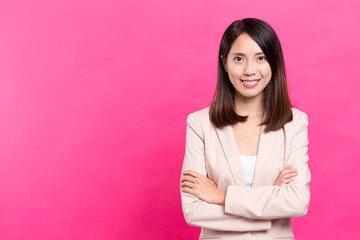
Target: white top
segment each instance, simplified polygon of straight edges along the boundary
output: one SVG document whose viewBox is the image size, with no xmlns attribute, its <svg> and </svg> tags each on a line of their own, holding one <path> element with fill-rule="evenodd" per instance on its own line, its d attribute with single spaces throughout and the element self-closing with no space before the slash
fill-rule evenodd
<svg viewBox="0 0 360 240">
<path fill-rule="evenodd" d="M 244 171 L 246 181 L 246 185 L 249 187 L 251 187 L 254 173 L 256 161 L 257 156 L 248 156 L 240 154 L 239 154 L 242 164 Z"/>
</svg>

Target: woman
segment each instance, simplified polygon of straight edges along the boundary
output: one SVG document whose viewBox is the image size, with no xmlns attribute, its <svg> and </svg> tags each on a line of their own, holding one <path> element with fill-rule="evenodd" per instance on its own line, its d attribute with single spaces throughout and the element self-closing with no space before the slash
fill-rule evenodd
<svg viewBox="0 0 360 240">
<path fill-rule="evenodd" d="M 264 21 L 253 18 L 247 18 L 233 23 L 226 29 L 221 41 L 218 62 L 218 81 L 211 106 L 190 114 L 187 119 L 186 148 L 181 177 L 181 189 L 182 207 L 186 222 L 190 225 L 201 227 L 200 239 L 294 239 L 290 218 L 306 215 L 310 199 L 309 183 L 311 178 L 308 166 L 308 139 L 307 134 L 308 118 L 306 113 L 292 107 L 288 94 L 282 50 L 277 36 L 273 29 Z"/>
</svg>

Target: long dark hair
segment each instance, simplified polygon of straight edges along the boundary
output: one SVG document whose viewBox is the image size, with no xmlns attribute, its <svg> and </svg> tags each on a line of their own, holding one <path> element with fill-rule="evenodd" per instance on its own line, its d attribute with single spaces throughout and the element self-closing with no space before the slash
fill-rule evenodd
<svg viewBox="0 0 360 240">
<path fill-rule="evenodd" d="M 242 122 L 247 120 L 247 116 L 240 116 L 235 112 L 234 99 L 234 92 L 235 90 L 223 65 L 222 58 L 226 59 L 233 43 L 242 33 L 247 33 L 259 45 L 271 67 L 272 75 L 270 81 L 264 90 L 264 111 L 265 117 L 261 125 L 266 125 L 265 132 L 275 131 L 283 127 L 285 123 L 291 121 L 293 117 L 291 109 L 292 105 L 289 98 L 286 79 L 283 52 L 279 40 L 275 32 L 270 25 L 260 19 L 252 18 L 246 18 L 233 22 L 226 30 L 223 35 L 220 46 L 218 58 L 218 77 L 217 84 L 213 99 L 210 108 L 210 120 L 216 127 L 221 128 L 225 126 L 234 124 L 238 122 Z"/>
</svg>

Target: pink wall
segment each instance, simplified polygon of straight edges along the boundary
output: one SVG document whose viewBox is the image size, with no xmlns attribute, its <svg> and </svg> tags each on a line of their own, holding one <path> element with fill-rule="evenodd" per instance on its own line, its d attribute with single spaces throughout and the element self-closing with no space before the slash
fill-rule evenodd
<svg viewBox="0 0 360 240">
<path fill-rule="evenodd" d="M 359 96 L 360 22 L 358 15 L 360 4 L 357 0 L 337 1 L 269 1 L 265 0 L 251 1 L 126 1 L 52 0 L 12 1 L 2 0 L 0 4 L 0 240 L 115 239 L 196 239 L 200 230 L 187 226 L 183 219 L 178 185 L 185 143 L 185 121 L 187 114 L 209 105 L 215 87 L 217 54 L 222 33 L 232 21 L 246 17 L 255 17 L 265 20 L 275 28 L 282 43 L 285 56 L 291 97 L 294 105 L 309 114 L 309 151 L 312 176 L 311 191 L 312 196 L 308 216 L 292 220 L 296 239 L 352 239 L 360 234 L 359 139 L 360 100 Z"/>
</svg>

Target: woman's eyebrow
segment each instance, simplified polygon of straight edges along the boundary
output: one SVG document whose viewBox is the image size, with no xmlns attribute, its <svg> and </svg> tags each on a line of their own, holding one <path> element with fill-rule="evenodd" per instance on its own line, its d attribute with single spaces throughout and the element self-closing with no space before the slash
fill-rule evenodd
<svg viewBox="0 0 360 240">
<path fill-rule="evenodd" d="M 231 55 L 234 55 L 245 56 L 245 54 L 244 53 L 236 52 Z M 259 52 L 255 54 L 255 56 L 260 55 L 264 55 L 264 53 L 263 52 Z"/>
</svg>

